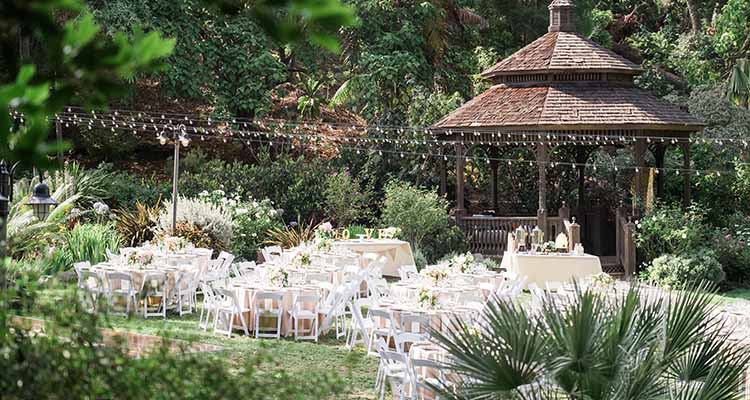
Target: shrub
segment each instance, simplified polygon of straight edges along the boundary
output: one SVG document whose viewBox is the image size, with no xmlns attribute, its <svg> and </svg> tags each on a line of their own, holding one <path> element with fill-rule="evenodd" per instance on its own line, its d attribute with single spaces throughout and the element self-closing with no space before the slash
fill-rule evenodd
<svg viewBox="0 0 750 400">
<path fill-rule="evenodd" d="M 717 260 L 715 255 L 711 250 L 705 249 L 697 253 L 686 256 L 667 254 L 663 255 L 654 259 L 652 263 L 645 272 L 645 278 L 649 281 L 657 285 L 675 288 L 680 288 L 686 285 L 692 285 L 704 280 L 709 281 L 714 283 L 718 283 L 724 279 L 724 273 L 721 264 Z"/>
<path fill-rule="evenodd" d="M 165 181 L 161 181 L 152 176 L 140 176 L 123 171 L 114 171 L 112 164 L 101 164 L 97 169 L 110 172 L 110 178 L 104 182 L 102 187 L 105 192 L 109 194 L 108 202 L 113 208 L 128 209 L 133 209 L 139 202 L 145 205 L 150 205 L 157 204 L 160 200 L 171 196 L 171 182 Z"/>
<path fill-rule="evenodd" d="M 275 209 L 272 202 L 268 199 L 257 201 L 251 198 L 246 201 L 242 201 L 239 196 L 229 197 L 221 190 L 215 190 L 211 192 L 204 191 L 199 194 L 199 198 L 223 208 L 231 214 L 233 223 L 233 238 L 231 248 L 234 255 L 247 260 L 254 260 L 260 244 L 269 238 L 269 229 L 282 227 L 281 212 Z"/>
<path fill-rule="evenodd" d="M 233 225 L 231 213 L 224 208 L 210 202 L 199 199 L 179 197 L 177 205 L 177 222 L 186 222 L 185 229 L 192 232 L 194 228 L 198 229 L 206 233 L 210 238 L 212 243 L 220 243 L 219 248 L 228 249 L 230 246 L 233 234 L 232 225 Z M 172 214 L 173 204 L 171 200 L 164 203 L 164 209 L 159 216 L 158 229 L 163 233 L 168 233 L 172 231 Z M 180 236 L 178 232 L 174 232 L 174 236 Z M 190 240 L 187 236 L 186 239 Z"/>
<path fill-rule="evenodd" d="M 136 246 L 153 239 L 155 235 L 155 231 L 158 221 L 160 206 L 159 202 L 153 206 L 146 205 L 140 202 L 136 202 L 134 210 L 117 210 L 114 212 L 116 221 L 116 228 L 122 242 L 130 246 Z"/>
<path fill-rule="evenodd" d="M 227 249 L 226 244 L 212 236 L 206 231 L 197 226 L 193 223 L 185 221 L 181 221 L 176 223 L 176 229 L 173 235 L 185 239 L 197 247 L 212 249 L 215 254 L 219 252 Z"/>
<path fill-rule="evenodd" d="M 77 224 L 69 231 L 64 232 L 58 243 L 50 245 L 44 253 L 37 255 L 37 259 L 29 261 L 34 264 L 39 260 L 45 260 L 40 263 L 41 267 L 36 269 L 41 273 L 47 275 L 69 270 L 75 262 L 88 261 L 94 264 L 104 261 L 106 257 L 106 250 L 116 252 L 120 246 L 119 236 L 113 224 Z"/>
<path fill-rule="evenodd" d="M 448 201 L 431 191 L 420 189 L 407 183 L 392 181 L 387 184 L 381 219 L 383 225 L 401 228 L 403 238 L 411 243 L 414 248 L 420 250 L 429 262 L 433 262 L 441 256 L 452 251 L 460 250 L 461 242 L 465 243 L 462 232 L 452 224 L 448 212 Z"/>
<path fill-rule="evenodd" d="M 325 196 L 325 209 L 328 217 L 339 227 L 344 227 L 356 222 L 363 223 L 367 223 L 371 219 L 372 213 L 370 209 L 370 201 L 372 194 L 370 190 L 364 186 L 358 178 L 352 176 L 347 172 L 343 172 L 331 175 L 326 180 L 324 192 Z"/>
<path fill-rule="evenodd" d="M 307 223 L 301 223 L 295 226 L 276 227 L 271 229 L 268 231 L 269 239 L 264 242 L 265 244 L 272 245 L 277 245 L 283 248 L 291 248 L 299 245 L 303 243 L 312 241 L 315 237 L 315 236 L 318 225 L 311 222 Z"/>
<path fill-rule="evenodd" d="M 749 217 L 740 217 L 736 216 L 729 219 L 733 222 L 731 227 L 716 231 L 714 235 L 712 243 L 718 260 L 721 264 L 726 274 L 726 280 L 731 283 L 745 285 L 750 282 L 750 224 Z"/>
<path fill-rule="evenodd" d="M 709 236 L 710 230 L 705 223 L 703 214 L 694 206 L 685 211 L 676 205 L 659 205 L 646 214 L 637 223 L 635 239 L 637 247 L 645 261 L 649 262 L 664 254 L 683 254 L 693 252 L 700 247 L 705 245 Z"/>
</svg>

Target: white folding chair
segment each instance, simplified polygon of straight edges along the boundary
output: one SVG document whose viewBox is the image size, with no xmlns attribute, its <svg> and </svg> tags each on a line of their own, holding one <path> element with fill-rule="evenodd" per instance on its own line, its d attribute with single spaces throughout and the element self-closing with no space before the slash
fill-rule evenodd
<svg viewBox="0 0 750 400">
<path fill-rule="evenodd" d="M 256 292 L 253 304 L 253 310 L 255 318 L 254 324 L 255 334 L 255 338 L 274 338 L 279 339 L 281 334 L 282 308 L 283 294 L 274 292 L 261 292 Z M 272 331 L 270 329 L 261 327 L 261 318 L 268 318 L 275 319 L 276 325 L 274 333 L 261 333 L 261 331 L 266 332 Z"/>
<path fill-rule="evenodd" d="M 440 399 L 439 394 L 434 391 L 433 387 L 442 388 L 446 381 L 443 368 L 436 361 L 416 358 L 411 358 L 410 361 L 411 368 L 412 386 L 411 398 L 416 400 L 428 398 Z M 426 393 L 430 393 L 432 396 L 425 396 Z"/>
<path fill-rule="evenodd" d="M 73 264 L 74 269 L 76 274 L 78 285 L 80 287 L 81 287 L 82 277 L 82 272 L 85 270 L 90 270 L 91 266 L 90 262 L 88 261 L 83 261 L 81 262 L 77 262 Z"/>
<path fill-rule="evenodd" d="M 219 299 L 214 291 L 212 287 L 202 282 L 200 284 L 201 290 L 203 294 L 203 303 L 201 308 L 201 312 L 199 316 L 199 327 L 205 331 L 208 329 L 208 324 L 211 317 L 211 313 L 215 313 L 217 308 Z M 204 312 L 206 316 L 204 321 Z"/>
<path fill-rule="evenodd" d="M 106 287 L 100 275 L 94 271 L 83 269 L 81 271 L 81 278 L 78 284 L 78 289 L 85 293 L 84 298 L 91 303 L 90 311 L 95 312 L 97 311 L 99 298 L 102 296 L 106 296 Z"/>
<path fill-rule="evenodd" d="M 174 303 L 177 309 L 178 314 L 181 316 L 185 314 L 192 314 L 194 305 L 195 278 L 198 274 L 194 271 L 183 271 L 178 277 L 175 283 L 174 294 Z"/>
<path fill-rule="evenodd" d="M 368 354 L 374 355 L 372 345 L 376 338 L 384 338 L 386 345 L 388 345 L 396 333 L 396 326 L 392 314 L 388 311 L 380 309 L 371 309 L 369 312 L 374 324 L 370 337 L 370 348 L 368 348 Z"/>
<path fill-rule="evenodd" d="M 263 256 L 264 262 L 272 263 L 275 262 L 280 261 L 283 251 L 280 246 L 269 246 L 261 249 L 261 253 Z"/>
<path fill-rule="evenodd" d="M 427 336 L 419 333 L 397 333 L 394 339 L 395 344 L 397 352 L 407 355 L 411 347 L 415 343 L 422 342 L 427 340 Z"/>
<path fill-rule="evenodd" d="M 350 350 L 358 344 L 361 343 L 368 349 L 371 332 L 374 327 L 374 324 L 368 313 L 367 315 L 363 315 L 362 310 L 365 307 L 370 308 L 371 302 L 369 299 L 359 299 L 357 300 L 353 300 L 350 306 L 354 323 L 353 330 L 347 344 Z"/>
<path fill-rule="evenodd" d="M 143 314 L 145 319 L 151 316 L 160 316 L 166 320 L 167 298 L 168 298 L 167 275 L 162 272 L 150 272 L 145 275 L 140 292 L 143 303 Z"/>
<path fill-rule="evenodd" d="M 369 296 L 370 296 L 377 300 L 383 297 L 388 297 L 390 294 L 390 287 L 385 279 L 382 278 L 374 280 L 368 282 L 368 286 Z"/>
<path fill-rule="evenodd" d="M 425 315 L 417 314 L 404 314 L 401 318 L 400 324 L 401 332 L 410 333 L 418 333 L 424 335 L 425 337 L 429 337 L 429 329 L 431 325 L 431 321 L 429 316 Z"/>
<path fill-rule="evenodd" d="M 106 273 L 107 286 L 107 298 L 109 314 L 114 315 L 118 315 L 128 317 L 130 313 L 131 305 L 137 309 L 136 302 L 136 298 L 137 292 L 134 287 L 132 276 L 129 274 L 121 272 L 110 271 Z M 117 303 L 123 300 L 125 301 L 124 311 L 117 311 Z"/>
<path fill-rule="evenodd" d="M 309 272 L 304 275 L 304 283 L 323 282 L 330 282 L 330 276 L 328 273 L 322 272 Z"/>
<path fill-rule="evenodd" d="M 319 331 L 318 311 L 319 309 L 320 296 L 307 294 L 303 295 L 294 295 L 292 308 L 289 312 L 293 327 L 295 340 L 311 340 L 318 341 Z M 300 321 L 309 321 L 310 327 L 308 335 L 300 335 Z"/>
<path fill-rule="evenodd" d="M 250 309 L 242 306 L 235 292 L 229 289 L 223 288 L 215 288 L 214 291 L 219 296 L 216 304 L 214 324 L 214 333 L 226 334 L 230 338 L 234 329 L 236 327 L 242 328 L 246 336 L 249 336 L 249 329 L 244 314 L 250 311 Z M 241 325 L 236 326 L 234 321 L 237 316 L 239 318 Z"/>
<path fill-rule="evenodd" d="M 383 400 L 385 396 L 385 387 L 387 382 L 390 382 L 392 391 L 394 398 L 397 394 L 400 400 L 404 400 L 407 396 L 407 385 L 412 381 L 410 371 L 408 367 L 408 359 L 405 354 L 389 350 L 386 347 L 379 350 L 382 366 L 382 380 L 380 388 L 380 400 Z"/>
<path fill-rule="evenodd" d="M 419 275 L 417 268 L 413 265 L 403 265 L 405 266 L 401 266 L 398 270 L 401 280 L 405 281 L 409 281 L 415 278 Z"/>
</svg>

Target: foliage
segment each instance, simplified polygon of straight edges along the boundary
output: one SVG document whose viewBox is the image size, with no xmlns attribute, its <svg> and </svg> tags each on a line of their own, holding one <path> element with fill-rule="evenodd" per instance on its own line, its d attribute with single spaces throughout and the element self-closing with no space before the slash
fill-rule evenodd
<svg viewBox="0 0 750 400">
<path fill-rule="evenodd" d="M 56 271 L 49 272 L 56 272 L 69 269 L 73 263 L 83 261 L 89 261 L 92 265 L 106 260 L 106 249 L 116 253 L 120 246 L 120 239 L 113 224 L 77 224 L 74 228 L 63 235 L 62 248 L 60 249 L 63 253 L 66 261 L 66 265 L 58 265 Z"/>
<path fill-rule="evenodd" d="M 173 236 L 183 238 L 197 247 L 211 249 L 216 253 L 224 250 L 228 250 L 226 243 L 222 242 L 194 223 L 186 221 L 178 221 Z"/>
<path fill-rule="evenodd" d="M 395 181 L 391 181 L 386 187 L 385 199 L 383 204 L 381 220 L 383 225 L 401 228 L 403 237 L 416 249 L 420 249 L 429 261 L 433 261 L 445 254 L 459 247 L 463 236 L 459 229 L 451 224 L 447 201 L 433 192 L 418 188 L 406 183 Z"/>
<path fill-rule="evenodd" d="M 251 198 L 243 202 L 237 194 L 232 198 L 227 198 L 225 193 L 221 190 L 215 190 L 210 193 L 206 191 L 200 193 L 199 198 L 221 207 L 228 211 L 232 217 L 233 225 L 233 238 L 231 248 L 233 254 L 247 260 L 254 260 L 260 244 L 267 240 L 269 230 L 283 226 L 280 212 L 273 207 L 273 203 L 267 199 L 259 201 Z"/>
<path fill-rule="evenodd" d="M 647 262 L 665 254 L 682 254 L 691 253 L 704 246 L 711 231 L 705 224 L 703 215 L 697 207 L 691 207 L 685 211 L 675 205 L 658 205 L 644 215 L 636 224 L 635 240 L 637 248 Z"/>
<path fill-rule="evenodd" d="M 180 197 L 179 196 L 177 204 L 177 222 L 186 222 L 181 232 L 189 232 L 193 235 L 193 230 L 197 229 L 203 232 L 211 239 L 212 243 L 221 244 L 213 250 L 229 248 L 233 237 L 233 225 L 232 216 L 230 212 L 222 207 L 201 199 Z M 163 233 L 168 234 L 172 231 L 173 209 L 173 204 L 171 200 L 164 202 L 164 210 L 160 213 L 157 227 Z M 178 232 L 173 232 L 171 236 L 179 236 L 191 241 L 190 237 L 180 235 L 179 229 Z"/>
<path fill-rule="evenodd" d="M 315 237 L 318 224 L 314 224 L 312 221 L 308 223 L 300 223 L 293 226 L 287 226 L 282 228 L 278 227 L 271 228 L 268 232 L 269 239 L 265 241 L 265 244 L 272 245 L 276 245 L 286 249 L 295 247 L 300 245 L 300 244 L 312 241 Z"/>
<path fill-rule="evenodd" d="M 711 248 L 715 251 L 717 260 L 720 262 L 726 275 L 726 280 L 731 284 L 747 285 L 750 280 L 750 217 L 735 213 L 734 217 L 730 218 L 731 222 L 729 227 L 716 231 L 711 243 Z"/>
<path fill-rule="evenodd" d="M 370 220 L 372 213 L 370 209 L 372 194 L 370 190 L 356 177 L 354 177 L 347 171 L 342 172 L 330 175 L 326 180 L 324 192 L 325 198 L 325 205 L 326 215 L 336 224 L 340 227 L 348 226 L 354 223 L 362 223 L 366 224 Z"/>
<path fill-rule="evenodd" d="M 491 300 L 481 313 L 480 323 L 473 325 L 455 319 L 447 333 L 433 331 L 433 337 L 450 354 L 446 359 L 447 374 L 455 375 L 456 387 L 445 388 L 441 397 L 456 399 L 496 398 L 519 399 L 657 399 L 702 398 L 722 399 L 738 398 L 746 366 L 750 358 L 746 349 L 736 346 L 720 330 L 725 326 L 712 301 L 714 293 L 702 291 L 706 287 L 699 286 L 694 290 L 676 292 L 666 299 L 648 295 L 634 286 L 622 297 L 601 292 L 596 289 L 579 289 L 569 302 L 560 303 L 558 298 L 544 297 L 539 311 L 498 299 Z"/>
<path fill-rule="evenodd" d="M 162 199 L 171 196 L 171 182 L 157 180 L 154 176 L 142 176 L 137 174 L 115 169 L 112 164 L 100 164 L 96 170 L 104 171 L 109 176 L 101 185 L 102 192 L 106 193 L 106 200 L 114 208 L 130 210 L 135 208 L 137 203 L 147 204 L 152 205 L 157 203 Z"/>
<path fill-rule="evenodd" d="M 160 201 L 152 206 L 147 205 L 137 201 L 133 210 L 117 210 L 114 212 L 116 221 L 116 229 L 122 242 L 131 247 L 137 246 L 147 241 L 151 241 L 154 237 L 159 215 L 161 208 Z"/>
<path fill-rule="evenodd" d="M 262 349 L 247 357 L 243 357 L 234 365 L 222 361 L 226 355 L 216 356 L 209 353 L 191 353 L 185 343 L 173 342 L 168 338 L 156 343 L 153 350 L 145 357 L 130 356 L 127 342 L 106 336 L 99 328 L 109 323 L 106 315 L 86 312 L 78 299 L 79 294 L 65 289 L 52 299 L 44 299 L 35 290 L 27 288 L 22 292 L 15 286 L 0 292 L 0 344 L 6 357 L 0 357 L 0 367 L 4 371 L 0 379 L 0 389 L 5 399 L 54 398 L 110 398 L 114 399 L 155 398 L 169 399 L 198 398 L 286 399 L 290 398 L 307 399 L 326 398 L 344 391 L 343 381 L 334 373 L 311 371 L 298 376 L 277 368 L 269 351 Z M 42 327 L 45 334 L 39 334 L 25 326 L 33 320 L 16 320 L 14 308 L 30 308 L 33 304 L 35 312 L 46 317 Z"/>
<path fill-rule="evenodd" d="M 185 174 L 180 180 L 180 192 L 187 196 L 197 196 L 201 191 L 224 190 L 228 196 L 238 195 L 242 198 L 270 199 L 283 213 L 288 221 L 297 218 L 304 220 L 314 219 L 319 220 L 324 217 L 320 214 L 326 204 L 323 190 L 327 176 L 330 174 L 332 165 L 323 159 L 298 156 L 283 152 L 273 158 L 269 148 L 262 148 L 258 154 L 256 162 L 252 165 L 238 162 L 227 163 L 220 160 L 210 160 L 198 172 Z"/>
<path fill-rule="evenodd" d="M 322 90 L 323 81 L 315 79 L 312 77 L 307 77 L 301 80 L 301 86 L 303 93 L 298 99 L 297 107 L 301 118 L 309 117 L 314 118 L 319 116 L 320 112 L 320 108 L 323 102 L 320 91 Z"/>
<path fill-rule="evenodd" d="M 68 147 L 65 143 L 48 142 L 47 138 L 51 122 L 49 118 L 73 100 L 88 105 L 102 105 L 106 99 L 122 90 L 122 79 L 132 78 L 135 74 L 160 66 L 162 58 L 171 53 L 175 42 L 162 39 L 158 32 L 144 33 L 138 30 L 129 38 L 122 34 L 115 34 L 112 41 L 97 38 L 100 28 L 78 0 L 34 0 L 19 2 L 4 2 L 0 9 L 0 25 L 14 28 L 2 36 L 3 54 L 12 56 L 2 63 L 14 81 L 0 86 L 0 109 L 20 111 L 24 115 L 22 124 L 17 124 L 7 112 L 0 115 L 0 157 L 45 169 L 53 164 L 47 156 Z M 23 34 L 40 35 L 39 46 L 43 49 L 44 59 L 50 70 L 45 70 L 29 63 L 28 54 L 15 54 L 16 44 L 31 39 Z M 65 13 L 68 20 L 61 24 L 58 19 L 60 13 Z"/>
<path fill-rule="evenodd" d="M 688 255 L 665 254 L 654 259 L 651 264 L 644 273 L 646 280 L 660 286 L 675 288 L 679 288 L 687 284 L 695 284 L 705 280 L 714 283 L 718 283 L 724 279 L 724 273 L 721 265 L 713 252 L 707 249 L 701 249 L 701 250 Z"/>
</svg>

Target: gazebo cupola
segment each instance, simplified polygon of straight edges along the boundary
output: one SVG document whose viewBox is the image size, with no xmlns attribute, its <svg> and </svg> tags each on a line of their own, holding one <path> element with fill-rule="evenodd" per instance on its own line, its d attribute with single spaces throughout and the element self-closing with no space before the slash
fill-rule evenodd
<svg viewBox="0 0 750 400">
<path fill-rule="evenodd" d="M 549 6 L 550 14 L 550 18 L 548 32 L 558 32 L 562 31 L 567 32 L 575 32 L 575 23 L 574 4 L 569 0 L 554 0 Z"/>
<path fill-rule="evenodd" d="M 550 21 L 547 33 L 481 73 L 482 77 L 491 81 L 492 86 L 443 118 L 430 128 L 435 138 L 455 143 L 456 177 L 455 215 L 471 240 L 483 236 L 476 233 L 479 225 L 494 231 L 508 225 L 487 223 L 485 218 L 480 225 L 467 223 L 473 219 L 464 202 L 464 164 L 466 151 L 480 145 L 490 153 L 502 146 L 533 146 L 539 173 L 539 196 L 537 220 L 540 227 L 547 227 L 546 169 L 550 167 L 549 147 L 561 144 L 576 145 L 576 162 L 579 176 L 579 207 L 584 193 L 584 173 L 590 147 L 598 145 L 632 146 L 635 166 L 645 168 L 645 153 L 650 148 L 654 155 L 657 168 L 663 168 L 665 150 L 670 145 L 679 145 L 683 147 L 684 168 L 690 168 L 689 135 L 703 128 L 701 122 L 682 109 L 634 86 L 634 77 L 643 72 L 640 66 L 589 39 L 575 30 L 575 6 L 572 0 L 553 0 L 549 6 Z M 492 205 L 498 215 L 497 162 L 492 162 Z M 683 174 L 686 203 L 690 197 L 690 174 Z M 642 193 L 644 178 L 635 173 L 635 193 Z M 663 173 L 657 176 L 657 195 L 663 191 Z M 446 191 L 446 174 L 441 171 L 441 191 Z M 607 140 L 592 140 L 601 136 Z M 502 251 L 501 245 L 492 251 Z"/>
</svg>

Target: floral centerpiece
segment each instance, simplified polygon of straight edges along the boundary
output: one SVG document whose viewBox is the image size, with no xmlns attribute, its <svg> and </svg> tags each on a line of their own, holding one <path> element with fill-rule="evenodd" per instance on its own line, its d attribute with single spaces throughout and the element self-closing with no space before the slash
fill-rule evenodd
<svg viewBox="0 0 750 400">
<path fill-rule="evenodd" d="M 594 288 L 601 289 L 606 289 L 614 285 L 615 281 L 609 274 L 602 272 L 591 276 L 591 283 Z"/>
<path fill-rule="evenodd" d="M 470 252 L 466 252 L 468 253 L 456 255 L 449 259 L 448 262 L 450 269 L 456 273 L 471 274 L 486 272 L 486 266 L 482 263 L 478 262 Z"/>
<path fill-rule="evenodd" d="M 421 308 L 428 309 L 433 309 L 437 308 L 438 304 L 438 296 L 430 290 L 424 288 L 420 290 L 418 296 L 418 303 Z"/>
<path fill-rule="evenodd" d="M 557 248 L 555 242 L 553 241 L 549 241 L 541 244 L 539 248 L 542 253 L 552 253 L 556 252 Z"/>
<path fill-rule="evenodd" d="M 149 250 L 142 250 L 130 252 L 127 256 L 126 260 L 128 265 L 136 266 L 142 268 L 149 265 L 153 263 L 154 258 L 154 254 Z"/>
<path fill-rule="evenodd" d="M 433 286 L 442 286 L 446 282 L 449 275 L 449 271 L 446 266 L 438 265 L 433 266 L 429 266 L 422 270 L 420 273 L 424 278 L 428 279 Z"/>
<path fill-rule="evenodd" d="M 334 232 L 333 225 L 329 222 L 325 222 L 318 225 L 315 232 L 314 249 L 320 252 L 330 252 L 333 247 L 333 243 L 332 239 Z"/>
<path fill-rule="evenodd" d="M 277 287 L 289 287 L 289 276 L 288 272 L 284 269 L 280 267 L 276 266 L 270 266 L 266 268 L 266 278 L 270 286 Z"/>
<path fill-rule="evenodd" d="M 302 267 L 303 268 L 308 267 L 312 264 L 312 260 L 311 253 L 306 249 L 302 249 L 297 252 L 291 261 L 291 265 L 298 268 Z"/>
<path fill-rule="evenodd" d="M 187 240 L 181 237 L 175 236 L 165 236 L 162 240 L 160 244 L 160 248 L 165 252 L 170 253 L 178 253 L 193 247 L 193 244 Z"/>
</svg>

